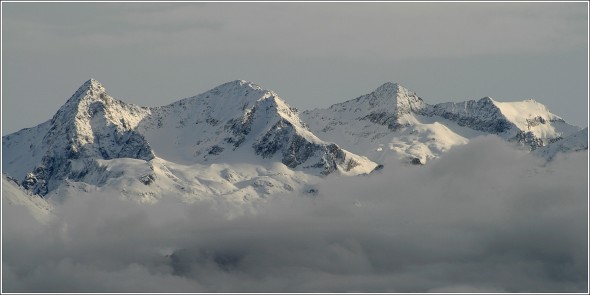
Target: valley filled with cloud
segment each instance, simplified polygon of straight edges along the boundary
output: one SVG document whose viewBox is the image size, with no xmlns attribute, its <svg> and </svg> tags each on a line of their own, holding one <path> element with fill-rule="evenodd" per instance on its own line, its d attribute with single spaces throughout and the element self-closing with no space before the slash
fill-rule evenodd
<svg viewBox="0 0 590 295">
<path fill-rule="evenodd" d="M 187 204 L 165 196 L 156 204 L 141 204 L 106 192 L 68 198 L 57 205 L 48 222 L 37 222 L 24 207 L 15 206 L 3 211 L 3 291 L 12 292 L 585 292 L 587 285 L 588 151 L 559 155 L 548 163 L 494 136 L 485 136 L 453 149 L 422 167 L 395 162 L 386 163 L 383 169 L 370 174 L 352 177 L 329 175 L 318 185 L 318 195 L 284 194 L 253 202 L 245 206 L 214 199 Z"/>
</svg>

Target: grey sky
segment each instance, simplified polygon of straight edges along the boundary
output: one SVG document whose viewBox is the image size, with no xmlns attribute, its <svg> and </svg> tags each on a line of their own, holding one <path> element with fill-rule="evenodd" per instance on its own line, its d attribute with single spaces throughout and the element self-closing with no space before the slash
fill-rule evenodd
<svg viewBox="0 0 590 295">
<path fill-rule="evenodd" d="M 386 81 L 398 82 L 415 92 L 428 102 L 459 101 L 490 96 L 503 102 L 533 98 L 547 105 L 552 112 L 579 126 L 588 126 L 588 59 L 588 3 L 183 3 L 2 3 L 2 8 L 2 113 L 3 135 L 48 120 L 79 86 L 91 76 L 101 81 L 112 96 L 128 102 L 146 106 L 162 105 L 203 92 L 230 80 L 241 79 L 249 80 L 276 91 L 290 104 L 300 109 L 323 107 L 368 93 Z"/>
</svg>

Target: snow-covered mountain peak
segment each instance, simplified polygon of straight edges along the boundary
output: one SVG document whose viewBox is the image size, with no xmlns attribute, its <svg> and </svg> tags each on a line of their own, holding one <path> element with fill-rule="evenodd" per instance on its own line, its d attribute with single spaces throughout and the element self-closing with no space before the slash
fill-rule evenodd
<svg viewBox="0 0 590 295">
<path fill-rule="evenodd" d="M 3 147 L 13 160 L 9 162 L 9 174 L 23 179 L 23 186 L 35 193 L 43 195 L 55 188 L 66 178 L 76 179 L 77 175 L 71 175 L 75 161 L 90 161 L 97 159 L 131 158 L 146 160 L 154 159 L 154 155 L 149 145 L 142 135 L 135 131 L 137 126 L 150 112 L 149 108 L 144 108 L 122 102 L 111 97 L 106 93 L 106 89 L 97 80 L 91 79 L 82 84 L 78 89 L 66 102 L 50 120 L 34 128 L 16 133 L 14 139 L 7 143 L 3 143 Z"/>
<path fill-rule="evenodd" d="M 399 97 L 415 95 L 415 93 L 396 82 L 387 82 L 377 88 L 374 92 L 377 93 L 381 93 L 385 96 L 390 95 L 392 98 Z"/>
<path fill-rule="evenodd" d="M 379 114 L 384 113 L 393 115 L 397 118 L 412 112 L 416 113 L 420 113 L 425 106 L 421 98 L 411 91 L 397 83 L 388 82 L 382 85 L 372 92 L 355 99 L 347 102 L 358 102 L 364 109 L 368 110 L 370 114 Z M 358 106 L 355 106 L 355 112 Z"/>
<path fill-rule="evenodd" d="M 179 123 L 181 121 L 193 120 L 198 123 L 204 120 L 212 127 L 216 126 L 215 122 L 219 123 L 234 119 L 245 121 L 255 113 L 260 117 L 263 113 L 268 116 L 268 120 L 272 121 L 274 117 L 282 117 L 295 119 L 296 115 L 296 109 L 289 107 L 274 91 L 263 88 L 257 84 L 243 80 L 235 80 L 218 86 L 210 90 L 195 96 L 183 99 L 163 107 L 152 108 L 153 111 L 164 116 L 164 113 L 178 113 L 177 118 Z"/>
<path fill-rule="evenodd" d="M 58 111 L 51 120 L 52 125 L 56 126 L 72 124 L 77 125 L 84 124 L 99 123 L 107 125 L 113 125 L 128 129 L 134 128 L 145 115 L 149 112 L 148 108 L 144 108 L 134 105 L 125 103 L 108 95 L 106 89 L 101 83 L 94 79 L 90 79 L 83 83 Z"/>
<path fill-rule="evenodd" d="M 77 103 L 85 99 L 94 98 L 104 98 L 106 94 L 106 90 L 104 86 L 100 82 L 95 79 L 91 78 L 83 83 L 75 92 L 68 101 L 72 103 Z"/>
<path fill-rule="evenodd" d="M 237 80 L 229 82 L 230 83 L 236 83 L 240 85 L 238 86 L 243 86 L 248 87 L 254 89 L 261 89 L 263 88 L 259 85 L 253 82 L 241 79 L 240 79 L 238 80 Z"/>
<path fill-rule="evenodd" d="M 100 90 L 104 91 L 104 86 L 97 80 L 93 78 L 91 78 L 86 81 L 80 86 L 79 90 L 91 90 L 100 91 Z"/>
<path fill-rule="evenodd" d="M 481 98 L 480 101 L 486 103 L 492 103 L 492 104 L 496 101 L 491 97 L 488 96 Z"/>
<path fill-rule="evenodd" d="M 110 106 L 116 103 L 120 105 L 125 104 L 122 102 L 114 99 L 108 95 L 105 87 L 101 83 L 94 79 L 89 79 L 81 85 L 57 112 L 52 119 L 51 123 L 64 124 L 68 122 L 73 123 L 78 120 L 82 120 L 84 117 L 88 117 L 88 108 L 92 105 L 95 110 L 99 105 L 104 106 Z"/>
<path fill-rule="evenodd" d="M 207 195 L 218 195 L 222 192 L 235 192 L 237 197 L 262 194 L 267 190 L 291 190 L 303 183 L 290 178 L 268 183 L 266 171 L 278 168 L 288 175 L 302 175 L 306 178 L 329 174 L 333 172 L 351 175 L 369 173 L 378 166 L 374 161 L 383 162 L 392 156 L 403 158 L 414 164 L 423 164 L 455 146 L 467 143 L 471 138 L 490 133 L 535 149 L 559 141 L 561 147 L 550 150 L 562 150 L 571 146 L 577 149 L 587 147 L 582 134 L 567 140 L 562 139 L 579 130 L 549 112 L 545 106 L 533 100 L 514 102 L 501 102 L 489 97 L 463 102 L 428 105 L 412 91 L 395 82 L 384 83 L 368 94 L 322 109 L 300 113 L 285 102 L 277 93 L 245 80 L 227 82 L 201 94 L 180 100 L 166 106 L 147 108 L 125 103 L 108 95 L 104 86 L 94 78 L 84 82 L 51 119 L 45 123 L 3 137 L 4 164 L 3 171 L 16 178 L 24 188 L 36 194 L 46 195 L 60 189 L 67 189 L 71 183 L 101 187 L 111 182 L 136 183 L 144 196 L 155 196 L 160 191 L 177 190 L 190 198 L 202 191 Z M 220 180 L 210 189 L 206 189 L 214 178 L 209 173 L 214 166 L 220 169 Z M 197 183 L 193 179 L 195 166 L 203 171 Z M 222 172 L 230 168 L 237 172 Z M 126 190 L 126 183 L 118 188 Z"/>
<path fill-rule="evenodd" d="M 69 190 L 71 185 L 104 187 L 113 180 L 127 183 L 119 187 L 124 194 L 128 183 L 138 182 L 142 196 L 153 196 L 161 185 L 192 197 L 221 195 L 220 186 L 224 192 L 235 192 L 239 198 L 263 194 L 268 190 L 291 190 L 302 185 L 300 179 L 337 172 L 352 175 L 371 172 L 377 165 L 366 158 L 349 153 L 333 143 L 323 141 L 310 132 L 299 118 L 296 109 L 292 108 L 273 91 L 264 89 L 254 83 L 242 80 L 231 81 L 199 95 L 181 100 L 163 107 L 146 108 L 124 103 L 108 95 L 104 86 L 93 78 L 82 84 L 50 120 L 40 125 L 3 137 L 3 150 L 5 154 L 4 171 L 15 177 L 26 190 L 44 196 L 60 190 Z M 239 170 L 238 175 L 249 175 L 234 185 L 222 180 L 208 188 L 211 175 L 206 171 L 201 182 L 170 171 L 165 167 L 190 167 L 196 165 L 206 170 L 215 162 Z M 274 175 L 288 175 L 274 181 L 264 170 L 276 167 L 287 172 Z M 186 186 L 194 187 L 197 191 L 184 190 Z M 254 167 L 255 172 L 243 168 Z M 264 177 L 261 179 L 251 179 L 247 177 Z M 187 179 L 180 186 L 181 179 Z"/>
<path fill-rule="evenodd" d="M 366 155 L 374 161 L 380 161 L 387 156 L 386 150 L 394 151 L 413 162 L 424 163 L 425 159 L 435 158 L 453 146 L 467 143 L 469 139 L 487 133 L 495 134 L 509 141 L 518 143 L 525 148 L 535 149 L 578 131 L 578 127 L 567 124 L 563 119 L 549 112 L 543 104 L 531 99 L 515 102 L 502 102 L 488 96 L 480 99 L 461 102 L 450 102 L 428 105 L 413 92 L 397 83 L 388 82 L 380 86 L 374 91 L 358 98 L 333 105 L 326 109 L 317 109 L 303 113 L 304 121 L 309 124 L 310 130 L 322 138 L 336 142 L 355 153 Z"/>
<path fill-rule="evenodd" d="M 252 152 L 264 159 L 274 158 L 291 168 L 318 168 L 319 172 L 327 174 L 335 170 L 349 173 L 353 166 L 341 166 L 351 160 L 359 164 L 356 170 L 370 171 L 376 164 L 342 150 L 335 144 L 323 141 L 308 130 L 306 125 L 302 122 L 296 109 L 291 107 L 274 92 L 263 88 L 254 83 L 242 80 L 235 80 L 216 87 L 199 95 L 181 100 L 167 106 L 152 109 L 152 114 L 139 129 L 147 138 L 158 157 L 181 163 L 210 163 L 214 161 L 259 161 L 259 157 L 251 158 Z"/>
<path fill-rule="evenodd" d="M 95 89 L 99 89 L 104 88 L 102 84 L 97 80 L 93 78 L 91 78 L 85 82 L 82 86 L 86 86 L 88 88 Z"/>
<path fill-rule="evenodd" d="M 249 81 L 243 80 L 239 79 L 241 80 L 236 80 L 224 83 L 212 89 L 211 91 L 224 91 L 237 90 L 241 89 L 243 91 L 250 89 L 253 90 L 263 90 L 262 87 L 255 83 Z"/>
<path fill-rule="evenodd" d="M 255 83 L 249 81 L 243 80 L 235 80 L 220 85 L 206 92 L 192 98 L 201 98 L 203 97 L 208 98 L 212 96 L 218 99 L 238 99 L 242 97 L 248 97 L 255 100 L 264 99 L 274 96 L 278 96 L 274 91 L 267 89 L 262 88 L 261 86 Z"/>
<path fill-rule="evenodd" d="M 478 104 L 485 108 L 490 108 L 498 110 L 503 116 L 511 122 L 516 124 L 518 128 L 525 129 L 529 127 L 526 121 L 532 119 L 554 121 L 562 120 L 560 117 L 550 113 L 547 107 L 543 104 L 533 99 L 528 99 L 520 101 L 510 102 L 502 102 L 489 97 L 484 97 L 478 101 Z"/>
<path fill-rule="evenodd" d="M 369 121 L 377 124 L 386 126 L 391 130 L 395 130 L 411 121 L 413 115 L 424 113 L 429 107 L 421 98 L 411 91 L 397 83 L 388 82 L 380 86 L 372 92 L 361 96 L 354 99 L 333 105 L 326 110 L 317 110 L 305 112 L 306 117 L 313 116 L 317 116 L 321 117 L 337 115 L 335 120 L 356 120 Z"/>
<path fill-rule="evenodd" d="M 546 120 L 550 120 L 560 118 L 557 116 L 549 112 L 546 106 L 532 99 L 527 100 L 512 102 L 505 102 L 493 101 L 493 104 L 510 120 L 514 122 L 520 119 L 529 119 L 535 117 L 541 117 Z"/>
</svg>

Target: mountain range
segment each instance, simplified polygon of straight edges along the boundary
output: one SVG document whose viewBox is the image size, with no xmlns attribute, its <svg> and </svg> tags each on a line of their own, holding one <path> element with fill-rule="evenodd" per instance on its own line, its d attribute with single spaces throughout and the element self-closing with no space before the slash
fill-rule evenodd
<svg viewBox="0 0 590 295">
<path fill-rule="evenodd" d="M 336 104 L 326 109 L 318 109 L 304 112 L 302 117 L 309 125 L 311 130 L 320 137 L 337 142 L 353 152 L 365 155 L 371 159 L 378 162 L 390 157 L 401 158 L 416 164 L 423 164 L 432 159 L 437 158 L 444 152 L 457 145 L 466 144 L 472 138 L 488 134 L 494 134 L 508 141 L 513 142 L 528 150 L 534 150 L 580 131 L 579 127 L 568 124 L 561 118 L 549 112 L 545 106 L 533 100 L 527 100 L 519 102 L 499 102 L 489 97 L 457 103 L 452 102 L 429 105 L 413 92 L 396 83 L 385 83 L 373 92 L 345 102 Z"/>
<path fill-rule="evenodd" d="M 243 80 L 228 82 L 204 93 L 160 107 L 144 107 L 126 103 L 110 96 L 98 81 L 90 78 L 73 94 L 51 119 L 41 124 L 2 137 L 4 194 L 9 193 L 13 203 L 27 203 L 17 199 L 37 196 L 55 200 L 82 193 L 106 192 L 149 203 L 168 196 L 179 198 L 186 202 L 215 198 L 241 203 L 267 198 L 276 193 L 298 191 L 312 196 L 317 193 L 314 185 L 329 175 L 366 175 L 382 168 L 384 163 L 426 164 L 455 146 L 465 144 L 475 137 L 492 134 L 548 160 L 560 153 L 588 149 L 588 130 L 571 125 L 536 101 L 500 102 L 489 97 L 457 103 L 428 104 L 415 93 L 396 83 L 386 83 L 370 93 L 326 108 L 299 112 L 288 104 L 275 92 Z M 37 210 L 45 210 L 46 204 L 39 200 L 31 202 Z"/>
</svg>

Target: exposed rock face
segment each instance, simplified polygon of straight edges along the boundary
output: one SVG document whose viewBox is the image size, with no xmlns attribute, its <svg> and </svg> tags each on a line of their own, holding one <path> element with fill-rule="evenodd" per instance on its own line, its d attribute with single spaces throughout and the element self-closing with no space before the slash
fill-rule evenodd
<svg viewBox="0 0 590 295">
<path fill-rule="evenodd" d="M 519 131 L 515 137 L 511 139 L 511 140 L 519 143 L 530 148 L 531 151 L 543 146 L 544 146 L 543 140 L 535 136 L 533 132 L 528 131 L 528 132 L 523 131 Z"/>
<path fill-rule="evenodd" d="M 482 131 L 489 133 L 498 134 L 506 131 L 515 125 L 508 121 L 497 106 L 493 102 L 491 98 L 486 97 L 477 101 L 473 100 L 457 103 L 443 103 L 435 105 L 429 115 L 436 115 L 456 122 L 461 126 L 466 126 L 472 129 Z"/>
<path fill-rule="evenodd" d="M 323 169 L 322 174 L 328 174 L 336 170 L 338 166 L 343 164 L 346 158 L 346 153 L 335 144 L 316 143 L 309 141 L 305 138 L 297 133 L 291 123 L 285 120 L 280 120 L 257 142 L 253 144 L 256 154 L 265 158 L 269 158 L 280 152 L 282 163 L 289 167 L 294 168 L 307 162 L 312 158 L 315 160 L 307 164 L 307 167 Z M 350 171 L 354 166 L 351 165 L 343 167 L 345 171 Z"/>
</svg>

